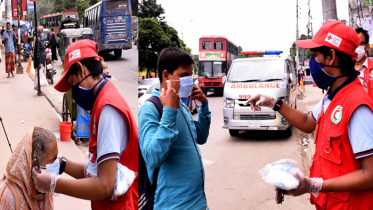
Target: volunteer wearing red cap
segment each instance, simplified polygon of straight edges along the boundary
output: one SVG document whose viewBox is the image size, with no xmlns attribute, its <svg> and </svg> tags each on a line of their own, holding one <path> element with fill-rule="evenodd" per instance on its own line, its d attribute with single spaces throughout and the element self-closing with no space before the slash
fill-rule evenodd
<svg viewBox="0 0 373 210">
<path fill-rule="evenodd" d="M 103 73 L 102 58 L 97 55 L 98 47 L 95 42 L 85 39 L 71 44 L 66 53 L 64 65 L 65 72 L 54 88 L 63 93 L 72 89 L 72 95 L 77 104 L 86 110 L 91 110 L 91 116 L 89 150 L 90 154 L 88 163 L 79 163 L 69 159 L 62 159 L 59 165 L 54 167 L 59 168 L 59 174 L 65 172 L 76 179 L 67 179 L 46 171 L 39 173 L 33 168 L 33 177 L 36 188 L 41 192 L 56 192 L 83 199 L 91 200 L 91 207 L 98 210 L 105 209 L 117 209 L 121 210 L 128 209 L 138 210 L 138 179 L 136 178 L 126 193 L 113 200 L 113 193 L 117 179 L 117 167 L 125 166 L 129 169 L 136 173 L 138 172 L 138 130 L 130 109 L 126 102 L 111 82 L 105 79 L 105 75 Z"/>
<path fill-rule="evenodd" d="M 309 115 L 293 109 L 275 97 L 261 94 L 255 96 L 246 103 L 251 103 L 253 109 L 260 110 L 259 106 L 270 107 L 277 111 L 291 123 L 303 132 L 310 133 L 315 130 L 315 138 L 316 150 L 310 170 L 310 178 L 297 175 L 300 181 L 299 187 L 295 190 L 289 191 L 285 194 L 297 196 L 306 193 L 311 193 L 311 202 L 318 210 L 329 209 L 373 209 L 373 132 L 371 128 L 373 121 L 373 102 L 361 85 L 354 67 L 356 55 L 355 50 L 360 45 L 360 40 L 356 32 L 350 27 L 339 21 L 326 21 L 311 40 L 295 41 L 300 48 L 307 48 L 312 50 L 313 56 L 310 61 L 310 71 L 315 83 L 319 88 L 328 90 L 326 95 Z"/>
</svg>

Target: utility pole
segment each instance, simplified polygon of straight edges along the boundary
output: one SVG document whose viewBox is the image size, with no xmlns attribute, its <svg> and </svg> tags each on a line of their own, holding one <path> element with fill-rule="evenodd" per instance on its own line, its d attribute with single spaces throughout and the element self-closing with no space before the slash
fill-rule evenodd
<svg viewBox="0 0 373 210">
<path fill-rule="evenodd" d="M 12 7 L 11 2 L 12 4 L 11 0 L 5 0 L 5 7 L 6 15 L 5 19 L 6 21 L 4 22 L 8 23 L 6 22 L 12 23 L 12 9 L 11 5 Z"/>
<path fill-rule="evenodd" d="M 337 15 L 336 4 L 336 0 L 322 0 L 323 19 L 323 22 L 330 20 L 338 20 Z"/>
<path fill-rule="evenodd" d="M 295 2 L 297 2 L 296 5 L 296 40 L 300 39 L 299 38 L 298 23 L 298 0 Z M 299 48 L 296 44 L 296 55 L 295 59 L 297 71 L 299 68 Z"/>
<path fill-rule="evenodd" d="M 17 7 L 18 23 L 18 48 L 17 46 L 18 52 L 18 65 L 16 71 L 17 74 L 23 74 L 23 68 L 21 64 L 21 38 L 20 21 L 21 13 L 20 9 L 21 5 L 21 0 L 17 0 Z"/>
</svg>

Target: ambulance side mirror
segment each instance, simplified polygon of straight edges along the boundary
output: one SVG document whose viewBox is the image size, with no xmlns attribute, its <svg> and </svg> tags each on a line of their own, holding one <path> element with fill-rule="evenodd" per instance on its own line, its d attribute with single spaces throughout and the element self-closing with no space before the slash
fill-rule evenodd
<svg viewBox="0 0 373 210">
<path fill-rule="evenodd" d="M 227 77 L 225 75 L 222 79 L 222 82 L 224 85 L 227 79 Z"/>
</svg>

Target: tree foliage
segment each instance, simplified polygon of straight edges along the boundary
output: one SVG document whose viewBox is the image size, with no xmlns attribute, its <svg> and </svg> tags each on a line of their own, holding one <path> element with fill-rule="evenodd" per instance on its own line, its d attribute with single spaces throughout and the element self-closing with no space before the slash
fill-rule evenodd
<svg viewBox="0 0 373 210">
<path fill-rule="evenodd" d="M 162 8 L 161 4 L 158 5 L 156 0 L 141 0 L 143 1 L 139 2 L 139 17 L 146 18 L 157 18 L 158 22 L 159 22 L 163 21 L 165 17 L 163 15 L 165 12 L 164 8 Z"/>
<path fill-rule="evenodd" d="M 177 30 L 170 26 L 164 21 L 165 17 L 164 15 L 165 11 L 162 6 L 157 4 L 156 0 L 142 0 L 139 4 L 139 47 L 138 45 L 139 53 L 139 70 L 147 69 L 147 77 L 151 71 L 156 71 L 156 65 L 158 56 L 161 50 L 168 47 L 172 46 L 177 47 L 191 54 L 191 48 L 187 47 L 183 40 L 180 39 Z"/>
<path fill-rule="evenodd" d="M 296 55 L 296 46 L 295 42 L 293 42 L 291 47 L 290 50 L 290 54 L 294 64 L 295 67 L 296 65 L 295 59 Z M 306 35 L 302 34 L 300 38 L 300 40 L 310 39 L 313 37 L 309 36 L 309 37 Z M 307 54 L 305 58 L 309 59 L 310 57 L 311 59 L 312 53 L 310 49 L 309 49 L 307 49 Z"/>
<path fill-rule="evenodd" d="M 84 11 L 89 7 L 88 1 L 86 0 L 77 0 L 76 3 L 76 8 L 78 12 L 78 16 L 80 21 L 82 22 L 83 20 L 84 15 Z"/>
<path fill-rule="evenodd" d="M 161 26 L 155 19 L 149 18 L 139 18 L 139 38 L 138 42 L 139 52 L 139 68 L 140 72 L 143 68 L 147 68 L 147 75 L 148 77 L 151 69 L 156 70 L 157 58 L 162 49 L 167 48 L 165 47 L 171 46 L 171 42 L 170 38 L 166 35 Z"/>
<path fill-rule="evenodd" d="M 63 0 L 55 0 L 54 3 L 53 8 L 51 12 L 52 13 L 59 13 L 63 11 L 64 11 L 63 4 Z"/>
<path fill-rule="evenodd" d="M 64 10 L 68 10 L 75 9 L 76 1 L 77 0 L 63 0 L 63 6 Z"/>
</svg>

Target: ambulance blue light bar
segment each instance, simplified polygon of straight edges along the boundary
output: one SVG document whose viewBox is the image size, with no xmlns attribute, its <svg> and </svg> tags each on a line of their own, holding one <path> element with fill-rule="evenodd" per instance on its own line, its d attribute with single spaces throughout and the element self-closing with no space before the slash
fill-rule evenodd
<svg viewBox="0 0 373 210">
<path fill-rule="evenodd" d="M 284 52 L 282 51 L 242 51 L 241 54 L 246 55 L 276 55 L 281 54 Z"/>
</svg>

